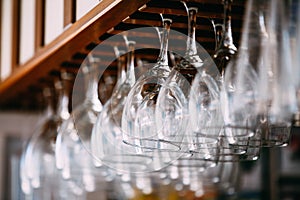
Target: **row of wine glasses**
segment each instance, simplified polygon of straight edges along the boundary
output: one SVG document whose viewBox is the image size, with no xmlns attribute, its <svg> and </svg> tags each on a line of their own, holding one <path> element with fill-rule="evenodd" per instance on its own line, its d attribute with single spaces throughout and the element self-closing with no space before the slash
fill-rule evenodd
<svg viewBox="0 0 300 200">
<path fill-rule="evenodd" d="M 115 178 L 113 173 L 106 166 L 131 172 L 135 170 L 139 170 L 144 167 L 148 170 L 158 170 L 166 166 L 172 161 L 179 158 L 183 153 L 184 157 L 179 163 L 173 165 L 176 169 L 185 173 L 183 169 L 187 168 L 190 174 L 182 184 L 191 184 L 189 180 L 196 172 L 197 178 L 199 170 L 195 169 L 202 161 L 203 157 L 198 157 L 207 150 L 202 150 L 196 153 L 196 148 L 192 154 L 188 152 L 196 146 L 189 140 L 182 143 L 183 137 L 182 132 L 185 128 L 181 127 L 174 123 L 182 131 L 178 131 L 178 139 L 169 142 L 168 140 L 173 137 L 172 132 L 165 127 L 160 134 L 163 138 L 157 140 L 153 138 L 142 140 L 138 140 L 131 143 L 124 138 L 124 133 L 115 132 L 115 130 L 121 127 L 121 120 L 123 109 L 120 105 L 124 104 L 124 98 L 135 82 L 133 67 L 133 59 L 134 41 L 127 41 L 129 55 L 127 67 L 127 76 L 123 82 L 120 78 L 111 98 L 103 108 L 97 97 L 97 74 L 95 68 L 98 62 L 94 56 L 88 56 L 88 62 L 81 68 L 86 77 L 87 93 L 83 104 L 75 108 L 71 114 L 67 113 L 64 121 L 53 135 L 55 142 L 51 145 L 52 151 L 55 155 L 55 161 L 51 160 L 52 166 L 55 162 L 58 172 L 52 167 L 53 174 L 46 175 L 49 177 L 61 177 L 65 180 L 64 184 L 71 188 L 75 196 L 84 196 L 84 192 L 92 192 L 96 190 L 95 187 L 105 179 L 111 180 Z M 178 67 L 177 70 L 171 70 L 168 64 L 167 51 L 168 45 L 168 37 L 171 23 L 170 19 L 163 19 L 164 29 L 161 34 L 161 51 L 157 62 L 157 66 L 153 68 L 140 78 L 138 82 L 146 82 L 142 95 L 143 99 L 141 105 L 138 105 L 137 111 L 142 118 L 145 113 L 150 119 L 150 125 L 155 126 L 156 121 L 154 107 L 160 87 L 169 93 L 174 91 L 169 90 L 165 83 L 167 78 L 171 81 L 178 78 L 179 82 L 186 79 L 177 75 L 179 70 L 188 70 L 187 76 L 191 75 L 191 73 L 196 74 L 196 69 L 185 61 L 197 65 L 201 60 L 197 55 L 195 43 L 196 8 L 188 8 L 189 18 L 189 36 L 185 58 L 181 62 L 182 67 Z M 96 141 L 101 141 L 100 145 L 93 140 L 95 131 L 103 130 L 103 128 L 113 129 L 96 134 Z M 146 128 L 141 126 L 137 129 L 139 134 L 152 128 L 148 125 Z M 63 110 L 66 111 L 67 99 L 65 95 L 62 101 L 63 105 Z M 184 118 L 186 114 L 187 107 L 179 108 L 182 112 Z M 183 87 L 181 92 L 185 93 L 184 101 L 187 101 L 188 94 Z M 178 151 L 181 144 L 185 144 L 186 148 L 185 151 Z M 45 178 L 52 185 L 56 185 L 54 180 Z M 34 187 L 45 188 L 48 184 L 41 184 Z M 125 181 L 129 179 L 126 173 L 121 176 Z M 134 123 L 140 123 L 143 119 L 137 118 Z M 112 124 L 101 124 L 110 119 Z M 48 190 L 41 189 L 44 193 L 46 198 Z M 193 169 L 190 169 L 190 162 L 194 162 Z M 37 178 L 42 178 L 41 174 L 37 174 Z M 161 147 L 160 151 L 156 151 L 158 146 Z M 30 185 L 35 184 L 32 179 Z M 54 193 L 55 189 L 48 189 Z M 120 51 L 116 54 L 119 58 Z M 167 126 L 172 128 L 172 123 Z M 91 158 L 96 154 L 96 159 Z M 156 75 L 162 75 L 158 79 Z M 92 127 L 93 128 L 92 139 L 91 137 Z M 92 167 L 93 163 L 97 168 Z M 170 77 L 170 73 L 175 74 Z M 28 163 L 28 159 L 25 159 L 26 163 Z M 163 106 L 167 105 L 165 101 Z M 30 144 L 27 148 L 30 150 Z M 148 132 L 144 132 L 147 136 Z M 205 145 L 204 141 L 200 141 Z M 170 115 L 169 120 L 172 119 Z M 190 157 L 194 154 L 193 158 Z"/>
<path fill-rule="evenodd" d="M 105 194 L 105 199 L 131 199 L 140 198 L 165 199 L 164 194 L 180 200 L 180 194 L 187 198 L 196 199 L 208 194 L 214 198 L 221 193 L 230 195 L 235 193 L 238 181 L 239 161 L 258 160 L 261 147 L 284 146 L 288 144 L 293 113 L 297 117 L 297 89 L 299 85 L 299 77 L 292 72 L 296 70 L 297 59 L 292 63 L 291 54 L 290 43 L 290 37 L 286 15 L 286 3 L 279 0 L 248 0 L 239 50 L 234 45 L 231 27 L 231 8 L 232 0 L 223 0 L 224 8 L 224 21 L 222 25 L 214 26 L 216 42 L 215 52 L 212 57 L 196 42 L 197 8 L 181 4 L 188 16 L 188 32 L 185 51 L 181 54 L 172 48 L 172 41 L 168 39 L 176 32 L 170 29 L 174 20 L 162 17 L 163 29 L 153 29 L 160 39 L 160 52 L 156 62 L 142 67 L 147 69 L 140 76 L 136 76 L 134 63 L 136 42 L 130 38 L 130 31 L 122 36 L 126 49 L 115 46 L 114 51 L 119 70 L 117 82 L 110 97 L 103 106 L 98 98 L 98 81 L 102 72 L 100 66 L 101 61 L 92 51 L 84 61 L 74 84 L 87 86 L 84 101 L 69 114 L 68 109 L 68 89 L 64 91 L 70 84 L 72 78 L 64 72 L 60 80 L 56 82 L 56 89 L 59 94 L 57 111 L 53 111 L 50 88 L 46 88 L 44 93 L 50 103 L 46 113 L 46 118 L 28 143 L 21 160 L 22 190 L 33 199 L 66 199 L 73 198 L 89 199 L 90 195 Z M 73 98 L 77 95 L 82 96 L 81 92 L 73 90 Z"/>
</svg>

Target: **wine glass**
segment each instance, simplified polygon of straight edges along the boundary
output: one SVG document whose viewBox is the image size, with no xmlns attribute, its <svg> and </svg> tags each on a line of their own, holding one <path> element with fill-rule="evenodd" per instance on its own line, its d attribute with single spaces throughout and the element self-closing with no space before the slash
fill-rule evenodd
<svg viewBox="0 0 300 200">
<path fill-rule="evenodd" d="M 266 21 L 266 32 L 268 37 L 265 37 L 260 46 L 262 46 L 258 64 L 258 88 L 259 86 L 258 97 L 259 102 L 257 110 L 260 116 L 260 121 L 262 129 L 262 146 L 284 146 L 288 144 L 290 136 L 290 130 L 292 118 L 292 114 L 296 112 L 297 108 L 295 89 L 295 85 L 293 82 L 293 73 L 291 61 L 292 61 L 289 43 L 287 16 L 285 8 L 285 2 L 274 0 L 269 3 L 268 11 Z"/>
<path fill-rule="evenodd" d="M 30 151 L 28 147 L 29 143 L 32 139 L 30 138 L 31 139 L 27 140 L 24 146 L 20 160 L 20 172 L 21 188 L 27 199 L 28 198 L 33 198 L 33 189 L 34 189 L 31 184 L 31 180 L 32 174 L 30 167 L 30 163 L 28 163 L 31 158 L 30 157 Z M 43 112 L 41 116 L 41 118 L 37 123 L 35 128 L 39 128 L 43 126 L 43 125 L 47 120 L 48 118 L 52 116 L 54 111 L 53 111 L 54 91 L 48 86 L 44 88 L 43 87 L 42 93 L 41 91 L 43 98 L 43 103 L 45 104 L 46 108 Z"/>
<path fill-rule="evenodd" d="M 168 40 L 171 22 L 173 22 L 169 19 L 163 19 L 163 25 L 164 27 L 161 38 L 161 47 L 159 56 L 156 62 L 150 70 L 149 70 L 139 78 L 132 88 L 126 100 L 122 117 L 123 141 L 127 144 L 135 147 L 137 154 L 141 155 L 146 154 L 152 154 L 153 159 L 158 161 L 153 161 L 154 165 L 158 165 L 154 168 L 158 169 L 164 165 L 164 162 L 169 162 L 172 158 L 167 159 L 169 150 L 170 151 L 178 151 L 179 147 L 175 144 L 169 141 L 168 138 L 160 137 L 156 129 L 156 120 L 155 113 L 157 97 L 158 94 L 162 85 L 168 76 L 171 70 L 168 64 L 168 59 L 167 55 L 168 51 Z M 162 159 L 165 155 L 166 159 Z"/>
<path fill-rule="evenodd" d="M 178 165 L 195 166 L 202 170 L 210 166 L 215 166 L 215 161 L 211 162 L 207 160 L 210 156 L 217 156 L 216 148 L 218 139 L 211 134 L 218 135 L 222 125 L 214 125 L 207 123 L 203 123 L 209 121 L 207 117 L 211 116 L 210 121 L 218 121 L 215 117 L 220 116 L 213 113 L 219 103 L 219 89 L 215 79 L 218 73 L 216 66 L 206 64 L 213 61 L 208 57 L 200 58 L 197 53 L 197 47 L 195 37 L 196 24 L 197 8 L 193 7 L 188 7 L 184 4 L 188 14 L 188 34 L 186 50 L 184 58 L 173 68 L 168 78 L 164 84 L 158 96 L 156 115 L 158 130 L 165 135 L 171 135 L 173 138 L 184 135 L 184 139 L 181 143 L 182 150 L 188 150 L 191 155 L 184 153 L 178 161 Z M 174 127 L 172 130 L 168 126 Z M 188 125 L 189 129 L 185 129 Z M 200 131 L 200 125 L 202 130 Z"/>
<path fill-rule="evenodd" d="M 235 65 L 235 67 L 230 67 L 226 73 L 232 74 L 236 73 L 237 69 L 246 67 L 249 72 L 242 72 L 237 79 L 236 85 L 247 88 L 248 86 L 248 94 L 253 94 L 252 99 L 248 96 L 248 100 L 253 103 L 252 108 L 253 109 L 251 113 L 253 119 L 250 121 L 254 122 L 249 128 L 252 126 L 251 130 L 246 130 L 254 136 L 246 137 L 236 137 L 235 142 L 232 146 L 241 150 L 245 150 L 245 154 L 239 156 L 239 161 L 250 160 L 257 160 L 259 157 L 262 144 L 262 137 L 265 133 L 267 129 L 263 119 L 256 110 L 256 108 L 262 106 L 259 102 L 258 75 L 259 58 L 259 54 L 266 43 L 268 37 L 265 23 L 266 13 L 270 1 L 262 1 L 254 0 L 247 3 L 242 34 L 242 40 L 236 60 L 233 60 L 230 66 Z M 248 110 L 252 110 L 250 106 Z M 247 78 L 243 77 L 247 75 Z"/>
<path fill-rule="evenodd" d="M 254 109 L 257 104 L 257 75 L 253 68 L 249 63 L 245 57 L 241 55 L 236 60 L 232 60 L 227 66 L 225 73 L 224 82 L 224 88 L 222 92 L 222 100 L 223 106 L 222 106 L 225 125 L 225 135 L 230 145 L 231 144 L 236 144 L 238 140 L 243 141 L 243 139 L 253 136 L 257 127 L 258 120 L 257 118 L 257 114 Z"/>
<path fill-rule="evenodd" d="M 85 192 L 94 192 L 97 188 L 98 183 L 105 181 L 102 176 L 101 169 L 96 169 L 93 164 L 93 158 L 91 154 L 90 140 L 92 128 L 96 120 L 97 116 L 102 111 L 102 105 L 98 98 L 98 76 L 100 72 L 98 68 L 99 64 L 99 59 L 90 54 L 89 54 L 81 69 L 83 71 L 77 76 L 84 75 L 83 76 L 85 82 L 86 90 L 85 98 L 82 104 L 74 108 L 69 118 L 63 123 L 56 140 L 56 165 L 64 179 L 72 183 L 82 184 Z M 73 99 L 75 95 L 82 95 L 73 92 Z M 76 81 L 82 80 L 79 76 Z"/>
<path fill-rule="evenodd" d="M 116 86 L 113 93 L 111 98 L 109 100 L 104 106 L 103 110 L 97 119 L 92 131 L 92 136 L 91 140 L 92 146 L 92 151 L 96 158 L 98 162 L 111 168 L 119 173 L 123 172 L 127 172 L 145 170 L 148 164 L 152 163 L 152 158 L 149 156 L 136 154 L 133 146 L 129 146 L 123 143 L 122 129 L 121 124 L 121 119 L 124 105 L 129 92 L 135 82 L 134 63 L 134 54 L 135 42 L 130 40 L 126 42 L 128 47 L 128 51 L 127 68 L 126 77 L 125 81 L 121 84 Z"/>
<path fill-rule="evenodd" d="M 56 143 L 55 141 L 62 122 L 69 116 L 68 107 L 68 90 L 64 90 L 63 83 L 59 80 L 55 80 L 55 86 L 58 97 L 57 111 L 54 111 L 54 105 L 53 94 L 48 86 L 44 90 L 44 95 L 47 102 L 47 106 L 44 120 L 40 127 L 37 128 L 29 141 L 23 156 L 21 170 L 22 177 L 27 179 L 29 181 L 32 188 L 32 194 L 34 198 L 43 199 L 59 198 L 62 192 L 67 190 L 69 188 L 62 184 L 55 166 L 55 147 Z M 65 83 L 71 80 L 64 80 Z"/>
<path fill-rule="evenodd" d="M 196 19 L 197 7 L 188 9 L 188 29 L 187 46 L 185 56 L 180 62 L 180 64 L 174 66 L 160 89 L 157 99 L 157 103 L 155 113 L 156 122 L 156 126 L 158 139 L 164 139 L 172 142 L 176 142 L 182 147 L 180 143 L 183 139 L 185 132 L 187 124 L 188 108 L 188 94 L 191 82 L 195 73 L 197 72 L 196 67 L 201 66 L 202 62 L 200 58 L 197 54 L 197 50 L 195 40 L 195 33 Z M 193 62 L 196 66 L 189 65 Z"/>
</svg>

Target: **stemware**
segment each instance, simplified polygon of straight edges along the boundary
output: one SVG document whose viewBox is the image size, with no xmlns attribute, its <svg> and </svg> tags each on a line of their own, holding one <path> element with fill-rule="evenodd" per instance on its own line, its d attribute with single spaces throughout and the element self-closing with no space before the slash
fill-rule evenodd
<svg viewBox="0 0 300 200">
<path fill-rule="evenodd" d="M 258 118 L 257 114 L 254 109 L 257 103 L 257 75 L 252 66 L 248 62 L 245 54 L 241 53 L 236 60 L 231 60 L 227 66 L 225 73 L 224 82 L 224 87 L 221 93 L 223 114 L 225 126 L 224 125 L 225 133 L 225 138 L 224 143 L 232 146 L 233 153 L 244 154 L 246 153 L 247 147 L 251 148 L 255 141 L 258 141 L 258 149 L 260 146 L 260 142 L 259 133 L 260 132 L 256 131 L 258 123 Z M 252 144 L 250 144 L 250 140 Z"/>
<path fill-rule="evenodd" d="M 103 113 L 109 112 L 105 110 L 108 110 L 112 108 L 111 106 L 105 106 L 106 105 L 111 104 L 110 99 L 115 97 L 116 95 L 115 94 L 119 92 L 118 90 L 125 81 L 126 79 L 126 73 L 125 69 L 126 65 L 126 59 L 124 55 L 122 54 L 125 54 L 125 51 L 121 50 L 116 46 L 114 46 L 114 52 L 117 59 L 117 65 L 118 69 L 117 76 L 117 81 L 112 91 L 112 96 L 114 96 L 109 98 L 104 106 L 105 109 L 104 109 Z M 94 163 L 95 166 L 98 167 L 102 166 L 102 164 L 98 157 L 100 154 L 98 146 L 99 144 L 99 136 L 100 128 L 98 124 L 103 120 L 100 120 L 100 115 L 99 115 L 95 124 L 92 130 L 91 143 L 92 147 L 91 145 L 92 154 L 95 156 Z M 128 59 L 128 64 L 133 64 L 131 63 L 133 62 Z"/>
<path fill-rule="evenodd" d="M 27 140 L 24 146 L 20 160 L 20 172 L 21 188 L 23 192 L 27 198 L 32 198 L 33 192 L 33 188 L 31 184 L 32 173 L 30 171 L 30 163 L 28 163 L 30 159 L 30 155 L 31 153 L 29 147 L 28 149 L 29 142 L 33 139 L 29 138 L 31 139 Z M 48 85 L 47 87 L 43 88 L 42 93 L 41 91 L 43 98 L 43 102 L 46 106 L 46 109 L 43 111 L 41 119 L 36 125 L 37 129 L 38 128 L 42 127 L 49 117 L 53 115 L 53 107 L 52 107 L 54 99 L 54 93 Z"/>
<path fill-rule="evenodd" d="M 143 170 L 147 167 L 145 166 L 152 161 L 151 157 L 147 156 L 140 155 L 136 155 L 134 150 L 132 146 L 129 146 L 123 143 L 123 138 L 122 134 L 123 130 L 121 126 L 121 119 L 124 106 L 126 99 L 130 90 L 135 82 L 134 63 L 134 55 L 135 41 L 126 41 L 128 50 L 127 69 L 125 81 L 121 84 L 116 86 L 113 93 L 111 97 L 108 101 L 104 106 L 103 110 L 97 119 L 92 131 L 92 136 L 91 141 L 93 154 L 101 165 L 105 165 L 119 172 L 127 172 Z"/>
<path fill-rule="evenodd" d="M 257 111 L 260 116 L 260 120 L 262 131 L 262 146 L 284 146 L 288 144 L 290 136 L 290 130 L 292 118 L 292 114 L 296 112 L 297 108 L 295 88 L 295 84 L 293 82 L 293 74 L 291 60 L 291 52 L 290 52 L 287 16 L 285 8 L 285 2 L 274 0 L 269 2 L 268 11 L 266 21 L 266 29 L 267 37 L 261 43 L 262 47 L 258 64 L 258 89 L 259 87 L 258 96 L 259 103 L 257 107 Z"/>
<path fill-rule="evenodd" d="M 159 140 L 164 138 L 170 141 L 180 143 L 183 139 L 183 138 L 187 124 L 188 108 L 188 95 L 190 87 L 191 82 L 199 67 L 202 65 L 202 60 L 197 54 L 197 50 L 196 46 L 195 35 L 196 20 L 197 8 L 193 8 L 187 9 L 188 15 L 188 30 L 187 45 L 185 54 L 184 58 L 180 62 L 180 63 L 174 66 L 162 86 L 159 92 L 157 99 L 157 104 L 155 112 L 156 122 L 156 126 Z"/>
<path fill-rule="evenodd" d="M 188 34 L 186 52 L 184 58 L 173 68 L 158 97 L 157 116 L 171 116 L 173 113 L 177 115 L 171 119 L 177 123 L 173 126 L 177 128 L 180 133 L 179 135 L 184 134 L 186 138 L 181 147 L 186 147 L 189 151 L 193 152 L 192 156 L 189 158 L 191 165 L 197 165 L 201 168 L 201 164 L 205 168 L 209 166 L 214 166 L 215 162 L 208 163 L 207 158 L 211 156 L 216 156 L 217 138 L 222 125 L 218 124 L 220 120 L 219 98 L 219 89 L 215 77 L 218 77 L 218 71 L 215 65 L 207 65 L 208 62 L 212 63 L 210 58 L 200 58 L 197 53 L 197 49 L 195 36 L 196 24 L 197 8 L 193 7 L 188 8 L 185 3 L 184 5 L 188 14 Z M 157 123 L 159 127 L 164 127 L 168 122 L 164 120 L 160 120 L 164 123 Z M 169 110 L 170 105 L 177 109 Z M 181 123 L 172 119 L 174 118 L 179 119 Z M 167 129 L 167 131 L 172 131 L 174 130 Z M 186 160 L 183 157 L 181 161 Z M 189 125 L 189 129 L 185 128 Z M 172 101 L 168 100 L 167 98 L 171 99 Z M 175 134 L 171 132 L 170 134 Z"/>
<path fill-rule="evenodd" d="M 250 0 L 247 5 L 247 9 L 245 17 L 245 23 L 243 28 L 242 39 L 239 53 L 235 59 L 231 59 L 226 68 L 224 76 L 224 87 L 222 91 L 223 111 L 225 126 L 225 135 L 228 143 L 238 149 L 233 149 L 241 153 L 246 153 L 247 145 L 249 146 L 249 137 L 254 136 L 257 123 L 257 114 L 254 109 L 257 102 L 257 75 L 251 64 L 250 59 L 253 63 L 253 52 L 251 52 L 257 45 L 254 41 L 256 38 L 256 41 L 263 37 L 263 29 L 262 25 L 253 23 L 251 20 L 255 21 L 255 20 L 259 19 L 257 13 L 254 13 L 254 17 L 252 12 L 256 12 Z M 251 35 L 254 28 L 259 28 L 260 31 L 255 36 Z M 254 37 L 253 44 L 249 43 L 249 39 Z M 254 27 L 255 24 L 258 27 Z"/>
<path fill-rule="evenodd" d="M 161 86 L 165 81 L 171 71 L 168 63 L 168 59 L 167 55 L 168 51 L 168 40 L 171 22 L 171 19 L 163 19 L 163 25 L 164 27 L 161 38 L 161 47 L 159 57 L 153 67 L 140 77 L 131 89 L 125 104 L 122 119 L 123 139 L 126 144 L 135 146 L 138 153 L 142 153 L 145 151 L 151 151 L 160 148 L 166 150 L 179 150 L 178 146 L 168 141 L 168 138 L 158 134 L 155 123 L 155 112 L 157 97 L 160 90 Z"/>
<path fill-rule="evenodd" d="M 242 30 L 241 43 L 236 59 L 233 59 L 226 70 L 227 76 L 226 80 L 232 80 L 226 83 L 227 91 L 238 92 L 238 90 L 244 91 L 248 94 L 243 102 L 247 105 L 243 109 L 247 108 L 249 112 L 243 116 L 249 115 L 251 123 L 243 123 L 237 122 L 236 125 L 240 124 L 245 127 L 244 131 L 249 133 L 249 137 L 238 137 L 242 135 L 237 133 L 232 145 L 236 148 L 243 150 L 245 150 L 245 154 L 239 156 L 239 161 L 248 160 L 257 160 L 260 154 L 260 149 L 262 145 L 261 137 L 263 132 L 263 124 L 260 123 L 258 114 L 255 109 L 258 104 L 258 76 L 256 66 L 258 65 L 259 61 L 258 57 L 263 45 L 267 38 L 265 22 L 266 11 L 270 1 L 260 1 L 252 0 L 247 2 L 243 28 Z M 233 135 L 230 136 L 232 130 L 239 130 L 237 128 L 226 127 L 228 135 L 231 141 Z M 234 108 L 233 102 L 224 105 L 231 107 L 230 110 Z M 236 95 L 237 101 L 241 101 L 240 95 Z M 229 115 L 227 115 L 227 120 L 229 120 Z M 233 89 L 232 85 L 237 86 Z M 241 129 L 239 133 L 243 132 Z M 231 75 L 232 77 L 227 79 Z M 241 71 L 246 69 L 246 71 Z"/>
<path fill-rule="evenodd" d="M 76 76 L 84 75 L 81 77 L 77 77 L 76 81 L 80 81 L 84 78 L 86 88 L 85 98 L 83 103 L 74 108 L 70 116 L 62 125 L 56 140 L 56 165 L 64 179 L 72 183 L 82 184 L 85 191 L 92 192 L 96 190 L 97 183 L 95 182 L 104 180 L 99 171 L 97 171 L 93 164 L 93 158 L 91 154 L 90 140 L 92 128 L 96 120 L 97 116 L 102 109 L 102 105 L 98 98 L 98 90 L 99 59 L 89 54 L 81 69 L 83 71 Z M 73 92 L 73 98 L 77 95 L 82 95 Z"/>
<path fill-rule="evenodd" d="M 32 191 L 33 198 L 44 199 L 59 198 L 61 194 L 67 187 L 63 185 L 58 175 L 55 165 L 55 148 L 56 142 L 55 142 L 58 132 L 61 127 L 62 122 L 66 120 L 69 115 L 68 108 L 68 90 L 64 90 L 63 84 L 71 80 L 64 80 L 63 83 L 59 80 L 55 80 L 55 86 L 58 97 L 58 103 L 56 111 L 54 109 L 54 102 L 52 93 L 49 87 L 44 88 L 44 93 L 47 103 L 45 118 L 41 126 L 37 128 L 28 143 L 23 157 L 21 172 L 23 178 L 27 177 L 33 190 Z M 62 76 L 63 80 L 66 76 Z"/>
</svg>

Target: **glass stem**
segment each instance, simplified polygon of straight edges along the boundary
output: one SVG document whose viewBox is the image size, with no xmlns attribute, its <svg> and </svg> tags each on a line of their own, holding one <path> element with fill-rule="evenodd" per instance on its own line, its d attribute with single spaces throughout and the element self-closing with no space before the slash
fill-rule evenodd
<svg viewBox="0 0 300 200">
<path fill-rule="evenodd" d="M 92 103 L 95 107 L 94 106 L 95 110 L 101 111 L 102 107 L 102 105 L 98 97 L 98 82 L 99 68 L 98 70 L 99 59 L 92 57 L 94 56 L 89 56 L 89 66 L 85 66 L 86 70 L 84 73 L 85 84 L 87 88 L 86 87 L 85 102 L 87 102 Z"/>
<path fill-rule="evenodd" d="M 171 19 L 164 19 L 163 22 L 163 30 L 162 34 L 161 41 L 160 53 L 158 58 L 157 61 L 160 66 L 160 67 L 165 66 L 169 69 L 168 64 L 168 41 L 170 29 L 172 21 Z"/>
<path fill-rule="evenodd" d="M 45 101 L 46 107 L 45 112 L 45 116 L 49 117 L 53 116 L 55 112 L 54 113 L 54 108 L 53 93 L 49 87 L 47 87 L 43 89 L 43 94 Z"/>
<path fill-rule="evenodd" d="M 223 41 L 223 45 L 228 47 L 230 46 L 234 46 L 233 41 L 232 33 L 231 22 L 231 5 L 233 0 L 224 0 L 224 32 Z"/>
<path fill-rule="evenodd" d="M 221 77 L 224 77 L 225 69 L 228 63 L 232 56 L 236 54 L 237 50 L 237 49 L 233 43 L 232 31 L 231 26 L 231 5 L 233 0 L 223 0 L 224 6 L 224 23 L 223 21 L 224 29 L 222 39 L 218 47 L 214 56 L 216 60 L 217 64 L 218 69 L 219 68 L 221 75 Z"/>
<path fill-rule="evenodd" d="M 192 56 L 197 55 L 196 38 L 195 39 L 196 23 L 198 9 L 195 7 L 190 7 L 192 8 L 188 8 L 188 34 L 186 50 L 186 56 Z"/>
<path fill-rule="evenodd" d="M 125 57 L 121 55 L 121 56 L 118 57 L 118 70 L 117 79 L 118 83 L 123 83 L 125 81 L 126 77 L 126 73 L 125 68 L 126 66 L 125 61 Z M 124 53 L 123 51 L 122 55 Z"/>
<path fill-rule="evenodd" d="M 69 105 L 69 100 L 68 91 L 66 87 L 67 87 L 63 82 L 62 84 L 62 88 L 59 89 L 58 103 L 57 108 L 57 116 L 64 120 L 68 119 L 70 115 L 68 107 Z"/>
<path fill-rule="evenodd" d="M 59 81 L 59 85 L 60 85 L 58 89 L 59 92 L 57 110 L 57 114 L 60 118 L 64 120 L 68 119 L 70 115 L 69 108 L 69 100 L 70 92 L 72 88 L 72 81 L 74 77 L 73 74 L 70 73 L 65 71 L 62 71 L 61 74 L 61 81 Z"/>
<path fill-rule="evenodd" d="M 223 28 L 224 26 L 222 24 L 219 24 L 215 25 L 215 35 L 216 33 L 215 38 L 216 42 L 215 49 L 216 51 L 219 46 L 222 39 L 223 31 L 224 31 Z"/>
<path fill-rule="evenodd" d="M 132 41 L 128 41 L 128 47 L 127 62 L 127 66 L 126 81 L 131 85 L 133 85 L 135 82 L 136 81 L 134 67 L 134 54 L 135 46 L 136 42 Z"/>
<path fill-rule="evenodd" d="M 87 87 L 86 94 L 86 101 L 88 101 L 93 102 L 98 101 L 98 83 L 93 76 L 92 78 L 90 74 L 86 76 Z"/>
</svg>

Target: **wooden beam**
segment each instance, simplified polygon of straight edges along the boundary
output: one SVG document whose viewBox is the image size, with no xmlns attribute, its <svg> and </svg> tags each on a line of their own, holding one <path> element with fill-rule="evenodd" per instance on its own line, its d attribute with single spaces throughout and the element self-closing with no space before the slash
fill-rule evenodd
<svg viewBox="0 0 300 200">
<path fill-rule="evenodd" d="M 166 8 L 156 7 L 150 7 L 147 6 L 140 10 L 141 12 L 150 13 L 156 14 L 159 13 L 170 15 L 185 16 L 187 15 L 186 11 L 183 9 Z M 223 18 L 223 13 L 217 13 L 202 11 L 200 13 L 200 10 L 197 14 L 197 17 L 207 18 L 218 19 Z M 243 16 L 239 14 L 235 13 L 232 14 L 232 19 L 237 20 L 242 20 L 243 18 Z"/>
<path fill-rule="evenodd" d="M 64 0 L 64 27 L 65 27 L 75 22 L 76 20 L 76 0 Z"/>
<path fill-rule="evenodd" d="M 206 4 L 221 4 L 222 2 L 222 0 L 183 0 L 187 3 L 191 3 L 189 2 L 193 3 Z M 244 5 L 246 1 L 244 0 L 234 0 L 232 4 L 232 5 L 237 6 L 244 6 Z M 179 1 L 181 0 L 176 0 Z"/>
</svg>

